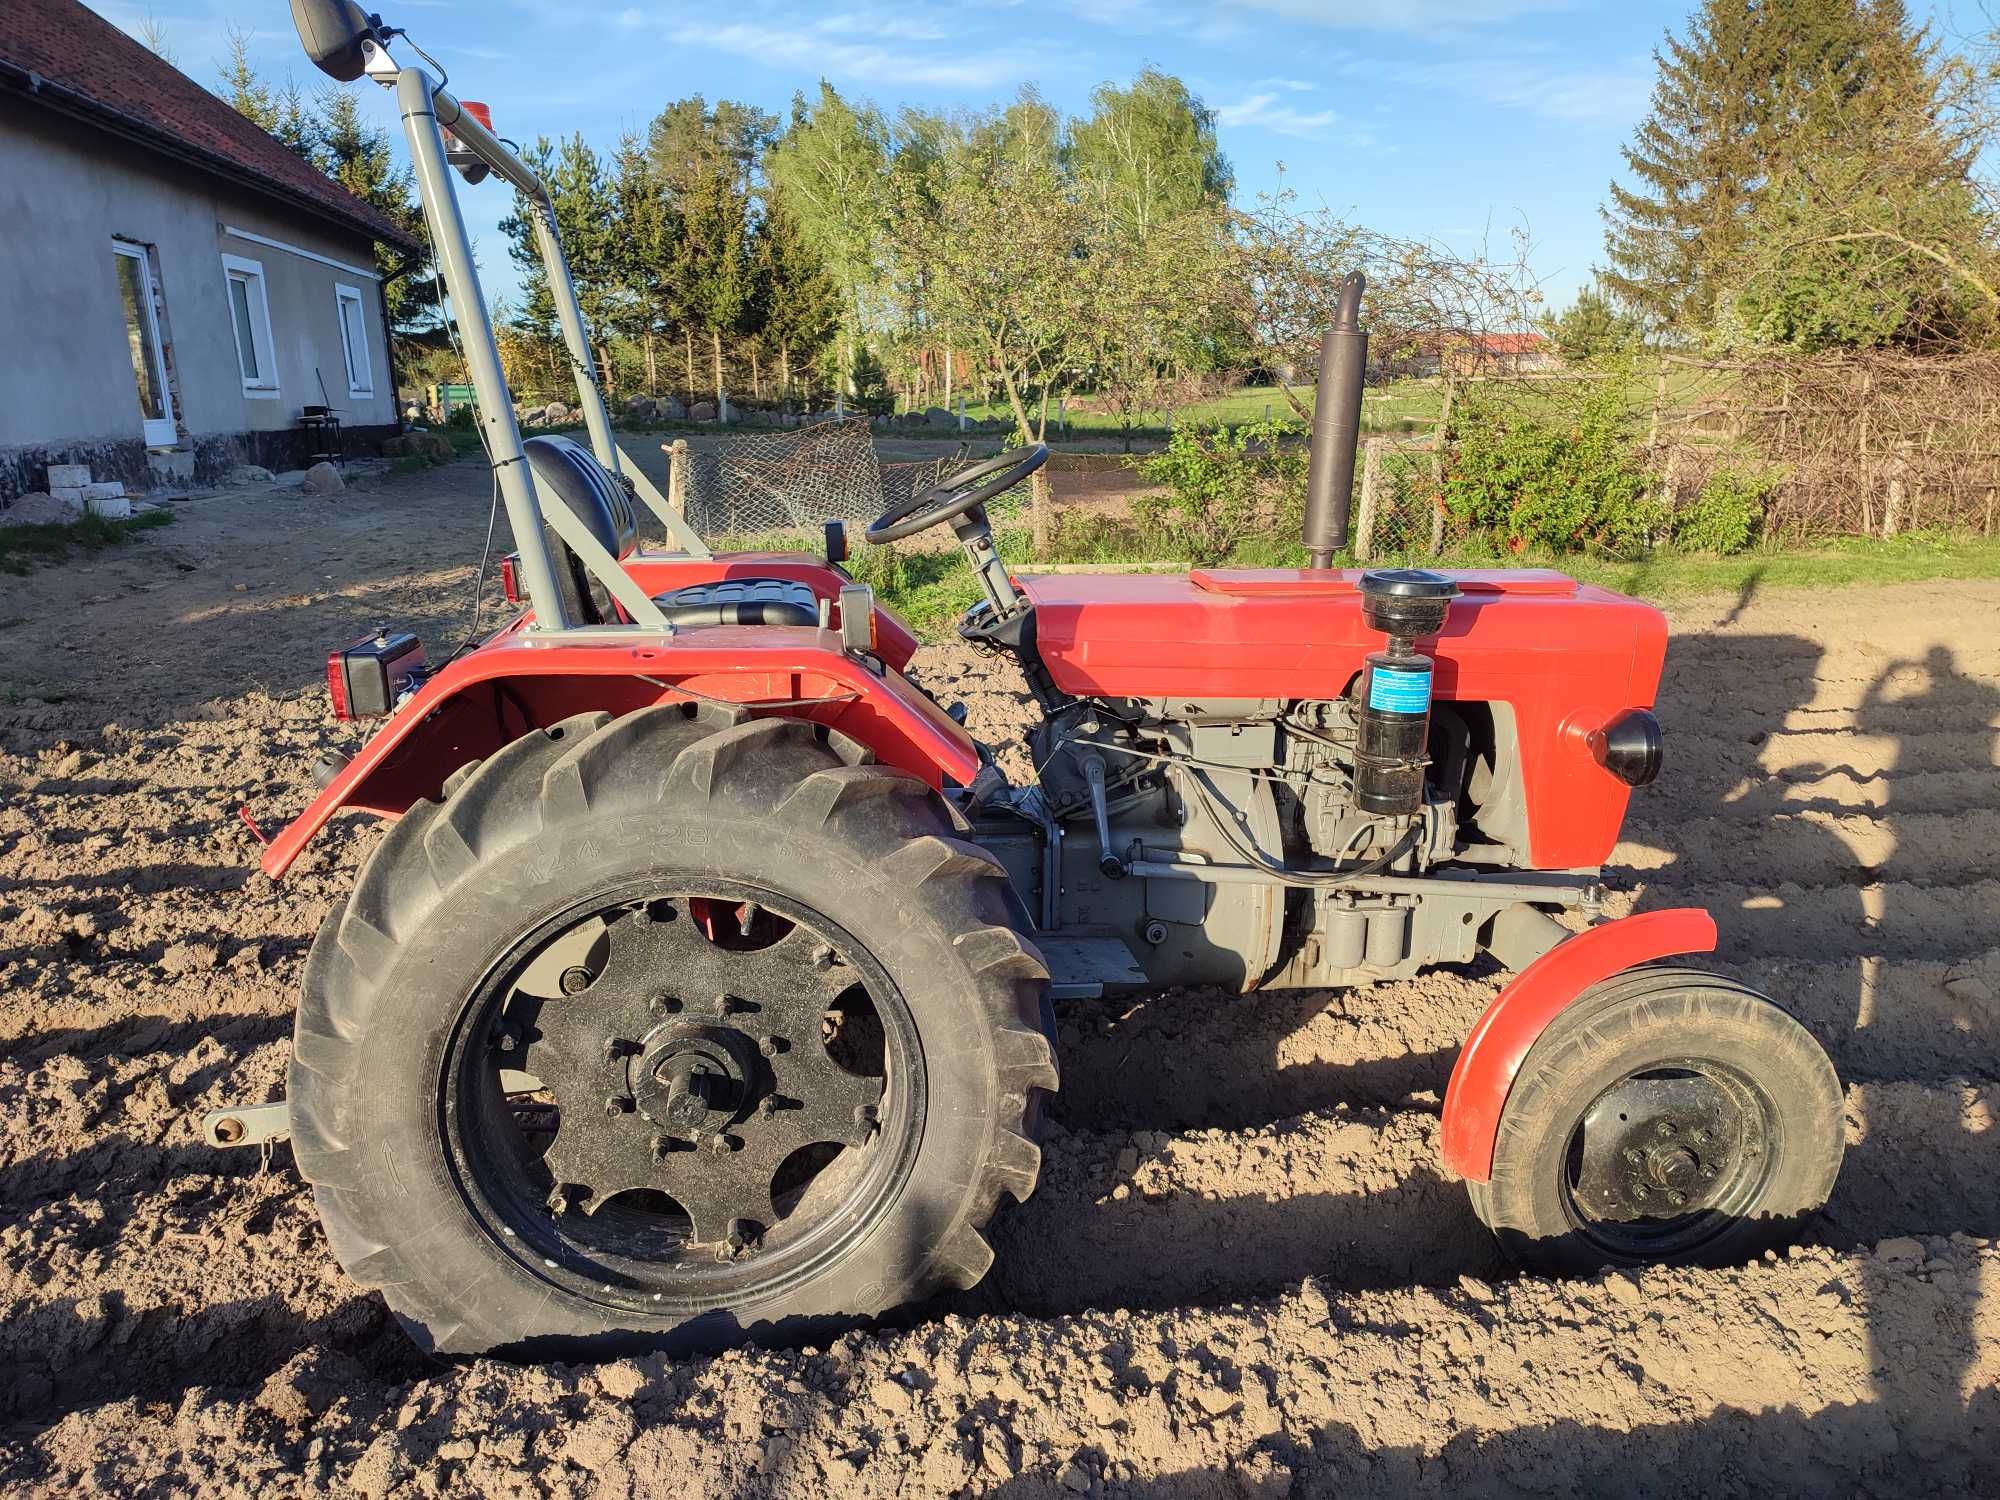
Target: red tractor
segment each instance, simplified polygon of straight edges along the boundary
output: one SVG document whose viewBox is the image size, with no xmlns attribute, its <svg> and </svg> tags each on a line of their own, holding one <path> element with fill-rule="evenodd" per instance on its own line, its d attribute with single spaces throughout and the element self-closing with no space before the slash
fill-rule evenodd
<svg viewBox="0 0 2000 1500">
<path fill-rule="evenodd" d="M 1551 572 L 1339 571 L 1363 349 L 1352 282 L 1325 351 L 1307 528 L 1313 567 L 1157 576 L 1018 577 L 998 559 L 985 505 L 1045 462 L 1042 448 L 1003 453 L 919 494 L 867 529 L 872 542 L 949 524 L 984 587 L 959 633 L 1018 662 L 1040 705 L 1030 786 L 1011 786 L 953 715 L 905 677 L 914 636 L 843 570 L 838 527 L 826 552 L 710 555 L 613 443 L 542 186 L 485 126 L 419 69 L 390 59 L 387 29 L 349 4 L 293 0 L 302 37 L 322 68 L 394 86 L 516 544 L 523 609 L 479 645 L 428 669 L 409 638 L 386 633 L 330 658 L 336 708 L 386 719 L 264 856 L 275 879 L 333 814 L 357 808 L 396 820 L 320 933 L 306 966 L 286 1104 L 210 1117 L 211 1139 L 291 1138 L 339 1261 L 437 1351 L 698 1347 L 823 1330 L 981 1279 L 991 1214 L 1036 1187 L 1038 1115 L 1058 1083 L 1053 1003 L 1164 986 L 1349 987 L 1489 954 L 1514 974 L 1470 1032 L 1443 1102 L 1443 1155 L 1510 1254 L 1540 1270 L 1750 1257 L 1825 1203 L 1843 1156 L 1841 1088 L 1820 1046 L 1773 1001 L 1693 963 L 1717 938 L 1704 911 L 1667 909 L 1590 925 L 1630 792 L 1656 774 L 1665 622 L 1651 607 Z M 448 173 L 493 172 L 529 197 L 593 443 L 518 434 Z M 638 545 L 642 507 L 677 539 L 670 552 Z"/>
</svg>

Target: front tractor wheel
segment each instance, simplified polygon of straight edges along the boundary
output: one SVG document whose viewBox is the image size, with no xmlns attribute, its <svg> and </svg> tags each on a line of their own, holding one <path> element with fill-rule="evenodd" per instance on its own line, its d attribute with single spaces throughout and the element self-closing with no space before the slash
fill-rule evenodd
<svg viewBox="0 0 2000 1500">
<path fill-rule="evenodd" d="M 703 1348 L 812 1331 L 979 1279 L 992 1257 L 981 1232 L 1001 1196 L 1027 1197 L 1040 1166 L 1029 1128 L 1057 1075 L 1041 1002 L 1047 973 L 1010 918 L 1002 870 L 956 834 L 947 807 L 919 780 L 873 765 L 855 743 L 794 719 L 753 719 L 737 709 L 670 705 L 623 716 L 587 715 L 527 736 L 452 779 L 442 803 L 419 803 L 394 827 L 323 930 L 308 963 L 290 1082 L 296 1150 L 338 1258 L 355 1279 L 377 1288 L 421 1344 L 441 1352 L 599 1352 L 632 1347 Z"/>
<path fill-rule="evenodd" d="M 1562 1012 L 1531 1048 L 1503 1108 L 1489 1181 L 1468 1184 L 1475 1209 L 1513 1259 L 1545 1274 L 1579 1274 L 1611 1265 L 1741 1262 L 1795 1235 L 1803 1219 L 1825 1205 L 1844 1154 L 1842 1092 L 1832 1065 L 1810 1033 L 1771 1000 L 1723 976 L 1664 965 L 1633 970 L 1597 985 Z"/>
</svg>

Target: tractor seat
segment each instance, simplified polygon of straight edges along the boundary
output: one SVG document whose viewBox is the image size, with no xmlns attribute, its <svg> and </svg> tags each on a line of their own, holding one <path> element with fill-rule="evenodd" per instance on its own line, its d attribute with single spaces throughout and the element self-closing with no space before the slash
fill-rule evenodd
<svg viewBox="0 0 2000 1500">
<path fill-rule="evenodd" d="M 638 548 L 638 511 L 632 494 L 586 448 L 563 436 L 537 436 L 523 443 L 530 467 L 545 493 L 553 494 L 577 516 L 606 551 L 623 562 Z M 810 626 L 818 624 L 818 598 L 807 584 L 776 578 L 739 578 L 684 587 L 655 598 L 668 623 L 678 628 L 747 624 Z M 620 623 L 624 617 L 611 595 L 551 526 L 546 530 L 566 615 L 585 624 Z"/>
</svg>

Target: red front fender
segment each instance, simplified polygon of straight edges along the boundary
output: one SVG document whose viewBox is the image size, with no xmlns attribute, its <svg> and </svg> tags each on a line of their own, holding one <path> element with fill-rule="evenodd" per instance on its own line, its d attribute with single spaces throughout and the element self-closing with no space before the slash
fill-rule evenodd
<svg viewBox="0 0 2000 1500">
<path fill-rule="evenodd" d="M 1718 939 L 1715 921 L 1704 909 L 1682 908 L 1639 914 L 1599 925 L 1559 943 L 1525 968 L 1497 994 L 1470 1032 L 1455 1064 L 1443 1106 L 1441 1155 L 1446 1166 L 1468 1180 L 1488 1181 L 1502 1111 L 1516 1076 L 1530 1049 L 1557 1015 L 1587 988 L 1633 965 L 1673 955 L 1714 951 Z"/>
</svg>

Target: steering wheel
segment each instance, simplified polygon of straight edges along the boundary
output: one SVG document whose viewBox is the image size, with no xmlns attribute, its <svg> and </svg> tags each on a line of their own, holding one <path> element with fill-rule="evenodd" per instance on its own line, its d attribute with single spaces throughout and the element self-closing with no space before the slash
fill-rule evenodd
<svg viewBox="0 0 2000 1500">
<path fill-rule="evenodd" d="M 1040 469 L 1048 459 L 1047 445 L 1038 443 L 1026 448 L 1009 450 L 967 468 L 912 495 L 910 499 L 891 508 L 865 529 L 866 542 L 876 545 L 903 539 L 927 528 L 963 517 Z"/>
</svg>

